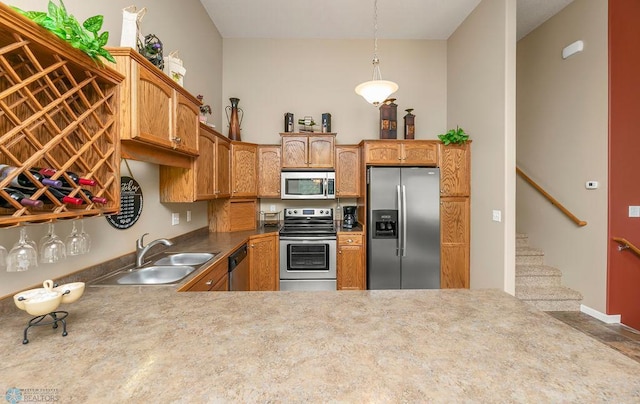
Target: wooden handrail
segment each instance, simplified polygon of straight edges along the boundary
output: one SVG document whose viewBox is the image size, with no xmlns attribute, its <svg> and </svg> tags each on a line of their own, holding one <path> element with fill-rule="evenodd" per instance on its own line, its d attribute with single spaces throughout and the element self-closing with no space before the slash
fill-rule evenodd
<svg viewBox="0 0 640 404">
<path fill-rule="evenodd" d="M 563 213 L 568 217 L 577 225 L 581 227 L 586 226 L 587 222 L 580 220 L 559 202 L 528 176 L 523 172 L 520 168 L 516 167 L 516 173 L 545 197 L 551 204 L 555 206 Z"/>
<path fill-rule="evenodd" d="M 634 253 L 640 257 L 640 248 L 637 247 L 624 238 L 614 237 L 612 239 L 620 244 L 618 247 L 619 251 L 621 251 L 625 249 L 629 249 L 634 252 Z"/>
</svg>

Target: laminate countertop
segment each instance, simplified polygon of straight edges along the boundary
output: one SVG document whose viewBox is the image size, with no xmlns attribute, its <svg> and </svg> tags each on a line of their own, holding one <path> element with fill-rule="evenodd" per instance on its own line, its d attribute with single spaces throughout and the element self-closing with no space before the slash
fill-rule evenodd
<svg viewBox="0 0 640 404">
<path fill-rule="evenodd" d="M 47 395 L 62 403 L 185 402 L 461 402 L 640 402 L 640 364 L 503 292 L 495 290 L 422 290 L 311 292 L 177 292 L 175 286 L 89 287 L 78 301 L 59 308 L 68 311 L 66 338 L 61 336 L 61 328 L 35 327 L 29 330 L 29 344 L 22 345 L 23 332 L 30 315 L 17 309 L 3 318 L 0 334 L 0 390 L 27 400 Z"/>
</svg>

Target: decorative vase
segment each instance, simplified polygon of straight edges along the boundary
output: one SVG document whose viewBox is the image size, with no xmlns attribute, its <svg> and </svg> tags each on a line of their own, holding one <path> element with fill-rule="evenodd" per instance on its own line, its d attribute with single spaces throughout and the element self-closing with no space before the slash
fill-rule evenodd
<svg viewBox="0 0 640 404">
<path fill-rule="evenodd" d="M 397 104 L 394 104 L 395 98 L 389 98 L 383 102 L 379 108 L 380 112 L 380 139 L 397 139 Z"/>
<path fill-rule="evenodd" d="M 238 108 L 239 98 L 230 98 L 231 106 L 226 106 L 225 111 L 227 116 L 229 127 L 229 139 L 239 141 L 241 140 L 240 127 L 244 114 L 242 109 Z"/>
<path fill-rule="evenodd" d="M 415 137 L 415 115 L 411 113 L 414 109 L 406 109 L 407 114 L 404 117 L 404 138 L 407 139 L 414 139 Z"/>
</svg>

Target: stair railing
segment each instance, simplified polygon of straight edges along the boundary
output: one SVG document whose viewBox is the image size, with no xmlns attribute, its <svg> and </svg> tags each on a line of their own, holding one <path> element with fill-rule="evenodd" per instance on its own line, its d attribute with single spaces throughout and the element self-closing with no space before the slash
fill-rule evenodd
<svg viewBox="0 0 640 404">
<path fill-rule="evenodd" d="M 618 248 L 619 251 L 622 251 L 626 249 L 630 249 L 633 252 L 640 257 L 640 248 L 637 247 L 626 239 L 617 237 L 613 237 L 612 239 L 617 242 L 619 243 Z"/>
<path fill-rule="evenodd" d="M 519 167 L 516 166 L 516 173 L 547 199 L 551 204 L 555 206 L 571 220 L 577 225 L 581 227 L 586 226 L 587 222 L 580 220 L 558 201 L 554 198 L 539 185 L 522 171 Z"/>
</svg>

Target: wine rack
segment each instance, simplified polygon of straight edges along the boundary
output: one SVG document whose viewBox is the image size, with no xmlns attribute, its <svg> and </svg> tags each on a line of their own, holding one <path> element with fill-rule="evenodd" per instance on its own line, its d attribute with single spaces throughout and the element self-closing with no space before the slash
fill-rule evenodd
<svg viewBox="0 0 640 404">
<path fill-rule="evenodd" d="M 120 142 L 118 130 L 119 84 L 124 77 L 116 71 L 103 66 L 0 2 L 0 163 L 19 168 L 0 181 L 0 198 L 9 202 L 15 209 L 0 209 L 0 228 L 27 222 L 37 222 L 114 213 L 119 210 L 120 198 Z M 57 170 L 52 179 L 64 179 L 73 187 L 68 195 L 83 199 L 85 203 L 79 206 L 69 206 L 56 199 L 50 191 L 33 177 L 29 170 L 38 167 L 45 167 Z M 34 190 L 28 191 L 31 199 L 46 198 L 49 203 L 38 209 L 26 207 L 13 200 L 4 190 L 16 176 L 23 174 L 33 183 Z M 91 201 L 66 172 L 76 172 L 82 177 L 95 180 L 98 184 L 87 188 L 95 196 L 107 198 L 107 204 L 97 204 Z"/>
</svg>

